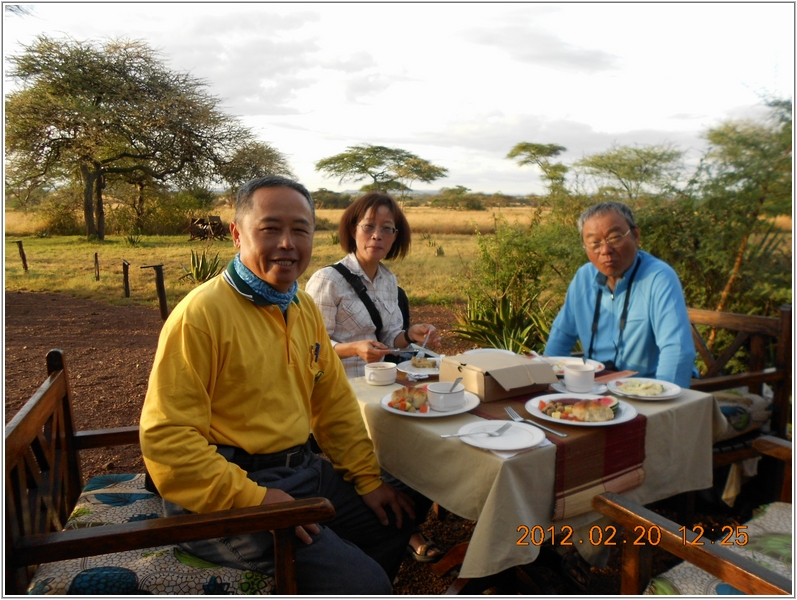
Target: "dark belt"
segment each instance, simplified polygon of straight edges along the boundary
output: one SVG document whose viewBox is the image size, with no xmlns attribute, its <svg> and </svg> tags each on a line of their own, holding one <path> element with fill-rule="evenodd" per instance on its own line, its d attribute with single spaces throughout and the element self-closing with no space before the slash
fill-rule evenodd
<svg viewBox="0 0 797 600">
<path fill-rule="evenodd" d="M 296 467 L 301 465 L 304 459 L 306 453 L 310 452 L 309 441 L 304 444 L 289 448 L 280 452 L 268 454 L 251 454 L 238 447 L 221 445 L 217 446 L 217 451 L 229 461 L 239 466 L 246 471 L 250 472 L 277 467 Z"/>
</svg>

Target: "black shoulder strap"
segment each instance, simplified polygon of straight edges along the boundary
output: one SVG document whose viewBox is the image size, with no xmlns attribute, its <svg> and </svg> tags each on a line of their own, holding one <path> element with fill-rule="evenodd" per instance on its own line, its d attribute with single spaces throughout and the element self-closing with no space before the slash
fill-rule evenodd
<svg viewBox="0 0 797 600">
<path fill-rule="evenodd" d="M 377 309 L 367 292 L 365 286 L 359 276 L 353 274 L 350 270 L 340 263 L 329 265 L 341 274 L 346 279 L 356 292 L 368 311 L 375 326 L 375 334 L 378 341 L 382 327 L 382 321 Z"/>
<path fill-rule="evenodd" d="M 402 317 L 403 322 L 402 329 L 406 332 L 410 327 L 410 310 L 409 301 L 405 291 L 399 286 L 397 286 L 398 298 L 398 302 Z"/>
</svg>

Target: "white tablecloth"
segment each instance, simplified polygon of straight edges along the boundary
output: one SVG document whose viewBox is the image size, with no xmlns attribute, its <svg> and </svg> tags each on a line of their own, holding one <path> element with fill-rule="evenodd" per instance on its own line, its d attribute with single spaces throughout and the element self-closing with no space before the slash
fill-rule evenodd
<svg viewBox="0 0 797 600">
<path fill-rule="evenodd" d="M 369 386 L 362 377 L 350 380 L 358 398 L 381 465 L 393 475 L 448 510 L 464 518 L 477 521 L 460 574 L 464 578 L 484 577 L 514 566 L 531 562 L 537 558 L 540 548 L 534 544 L 518 545 L 520 527 L 541 526 L 549 535 L 561 536 L 565 525 L 579 527 L 597 520 L 600 515 L 591 512 L 566 521 L 552 522 L 556 447 L 548 444 L 505 460 L 491 452 L 470 446 L 455 438 L 441 439 L 440 434 L 457 432 L 464 424 L 482 419 L 469 413 L 438 418 L 423 418 L 397 415 L 378 406 L 381 398 L 399 388 L 398 384 L 383 386 Z M 643 485 L 624 494 L 642 505 L 687 491 L 708 488 L 712 483 L 712 433 L 722 425 L 722 416 L 711 395 L 686 389 L 679 398 L 664 402 L 627 401 L 648 418 L 643 467 L 646 475 Z M 589 540 L 570 539 L 575 544 L 590 544 Z"/>
</svg>

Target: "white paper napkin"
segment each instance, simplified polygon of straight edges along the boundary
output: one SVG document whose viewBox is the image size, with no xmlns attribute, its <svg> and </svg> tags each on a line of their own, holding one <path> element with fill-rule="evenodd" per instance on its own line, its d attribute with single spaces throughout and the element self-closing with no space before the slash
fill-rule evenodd
<svg viewBox="0 0 797 600">
<path fill-rule="evenodd" d="M 507 459 L 517 455 L 521 453 L 529 452 L 552 444 L 552 442 L 546 438 L 542 442 L 532 447 L 524 449 L 508 451 L 490 450 L 494 454 L 503 459 Z"/>
</svg>

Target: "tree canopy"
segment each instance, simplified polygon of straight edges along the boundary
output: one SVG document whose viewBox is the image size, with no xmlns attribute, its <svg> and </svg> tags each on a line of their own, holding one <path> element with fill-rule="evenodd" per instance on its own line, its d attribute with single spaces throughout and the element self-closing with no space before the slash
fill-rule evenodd
<svg viewBox="0 0 797 600">
<path fill-rule="evenodd" d="M 543 179 L 548 183 L 550 194 L 566 193 L 565 178 L 569 168 L 562 164 L 549 161 L 567 150 L 564 146 L 553 144 L 542 144 L 522 142 L 514 146 L 507 155 L 507 158 L 516 159 L 520 166 L 535 165 L 541 169 Z"/>
<path fill-rule="evenodd" d="M 408 192 L 413 181 L 429 182 L 445 177 L 448 172 L 446 168 L 437 166 L 405 150 L 365 144 L 351 146 L 344 152 L 321 160 L 316 163 L 316 170 L 324 172 L 331 176 L 338 177 L 340 182 L 348 180 L 355 182 L 370 179 L 370 183 L 363 186 L 363 190 L 397 191 Z"/>
<path fill-rule="evenodd" d="M 240 153 L 256 146 L 250 131 L 219 109 L 219 100 L 205 91 L 206 83 L 189 75 L 168 69 L 158 54 L 141 41 L 113 40 L 100 44 L 40 36 L 20 54 L 10 57 L 10 76 L 21 82 L 22 88 L 6 96 L 6 150 L 18 156 L 31 177 L 69 174 L 82 180 L 84 192 L 83 206 L 87 235 L 104 238 L 103 189 L 110 177 L 141 187 L 155 181 L 178 184 L 201 185 L 221 176 L 223 169 L 230 177 Z M 280 163 L 278 168 L 283 169 L 284 158 L 271 156 Z"/>
<path fill-rule="evenodd" d="M 676 177 L 678 169 L 677 161 L 681 158 L 683 153 L 667 145 L 650 145 L 646 146 L 614 146 L 608 151 L 591 155 L 576 162 L 576 166 L 583 168 L 586 173 L 595 177 L 600 181 L 618 185 L 629 201 L 635 201 L 643 191 L 656 193 L 669 191 Z"/>
</svg>

